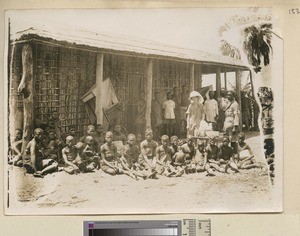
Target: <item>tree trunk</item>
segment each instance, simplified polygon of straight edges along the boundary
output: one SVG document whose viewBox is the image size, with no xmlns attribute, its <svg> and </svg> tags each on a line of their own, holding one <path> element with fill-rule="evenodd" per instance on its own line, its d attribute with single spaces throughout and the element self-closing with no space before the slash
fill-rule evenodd
<svg viewBox="0 0 300 236">
<path fill-rule="evenodd" d="M 23 94 L 23 105 L 24 109 L 23 132 L 22 155 L 25 156 L 26 147 L 28 143 L 32 138 L 32 135 L 34 131 L 35 111 L 35 105 L 34 100 L 35 94 L 34 88 L 33 65 L 33 60 L 32 49 L 30 44 L 25 44 L 22 49 L 22 78 L 20 84 L 18 88 L 18 92 Z"/>
</svg>

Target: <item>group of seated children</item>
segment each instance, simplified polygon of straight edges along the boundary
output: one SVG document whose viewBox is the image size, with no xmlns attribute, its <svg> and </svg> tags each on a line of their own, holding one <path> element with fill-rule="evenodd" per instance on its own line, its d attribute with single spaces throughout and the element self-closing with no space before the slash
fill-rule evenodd
<svg viewBox="0 0 300 236">
<path fill-rule="evenodd" d="M 146 179 L 151 178 L 155 178 L 159 175 L 170 177 L 179 177 L 185 174 L 200 172 L 205 172 L 207 176 L 214 176 L 216 171 L 223 173 L 239 172 L 239 169 L 245 169 L 261 167 L 261 164 L 255 162 L 253 152 L 249 146 L 245 141 L 245 135 L 241 132 L 238 137 L 238 141 L 235 146 L 235 150 L 229 146 L 229 137 L 223 137 L 219 145 L 217 145 L 217 138 L 211 138 L 209 141 L 195 138 L 188 138 L 185 142 L 176 136 L 170 138 L 166 135 L 161 135 L 160 146 L 153 138 L 153 133 L 151 129 L 145 130 L 145 140 L 139 142 L 134 134 L 128 134 L 127 140 L 125 135 L 121 133 L 121 126 L 117 125 L 113 132 L 109 131 L 105 133 L 101 125 L 97 126 L 97 130 L 93 125 L 89 125 L 86 132 L 86 135 L 77 140 L 75 133 L 71 132 L 65 137 L 65 142 L 63 146 L 56 138 L 54 133 L 50 131 L 46 138 L 43 131 L 40 127 L 34 130 L 33 138 L 28 144 L 26 148 L 26 155 L 22 158 L 19 144 L 22 136 L 19 132 L 12 145 L 12 149 L 13 157 L 11 163 L 18 166 L 24 166 L 28 173 L 32 173 L 37 177 L 43 177 L 45 174 L 60 170 L 63 170 L 70 174 L 90 172 L 100 169 L 104 172 L 110 175 L 115 175 L 124 174 L 136 180 L 140 178 Z"/>
</svg>

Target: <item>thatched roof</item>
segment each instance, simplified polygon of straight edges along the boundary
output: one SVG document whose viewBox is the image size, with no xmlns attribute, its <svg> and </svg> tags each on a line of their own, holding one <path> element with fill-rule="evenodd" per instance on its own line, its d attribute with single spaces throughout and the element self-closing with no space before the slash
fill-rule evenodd
<svg viewBox="0 0 300 236">
<path fill-rule="evenodd" d="M 56 27 L 51 29 L 47 28 L 37 28 L 33 27 L 22 31 L 20 31 L 10 36 L 13 43 L 18 43 L 26 41 L 46 41 L 61 45 L 72 46 L 78 47 L 82 49 L 87 49 L 97 51 L 102 51 L 107 52 L 112 51 L 132 55 L 145 57 L 166 59 L 173 60 L 178 60 L 202 64 L 206 64 L 214 66 L 216 65 L 220 65 L 227 68 L 235 68 L 244 70 L 248 70 L 248 66 L 239 60 L 224 56 L 196 50 L 167 45 L 151 41 L 147 41 L 140 39 L 135 39 L 119 36 L 113 36 L 84 30 L 64 28 L 66 29 L 60 29 Z"/>
</svg>

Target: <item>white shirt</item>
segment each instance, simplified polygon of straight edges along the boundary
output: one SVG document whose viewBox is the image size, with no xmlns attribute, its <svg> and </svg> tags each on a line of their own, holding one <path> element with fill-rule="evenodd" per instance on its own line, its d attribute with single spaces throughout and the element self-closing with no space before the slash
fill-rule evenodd
<svg viewBox="0 0 300 236">
<path fill-rule="evenodd" d="M 174 108 L 175 110 L 175 102 L 172 100 L 166 100 L 166 102 L 165 100 L 163 104 L 164 114 L 164 118 L 167 119 L 175 119 Z"/>
</svg>

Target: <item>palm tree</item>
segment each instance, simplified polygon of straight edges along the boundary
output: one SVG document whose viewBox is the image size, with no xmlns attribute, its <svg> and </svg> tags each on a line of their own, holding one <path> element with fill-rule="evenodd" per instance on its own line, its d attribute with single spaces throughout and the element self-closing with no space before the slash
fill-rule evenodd
<svg viewBox="0 0 300 236">
<path fill-rule="evenodd" d="M 244 39 L 243 44 L 243 48 L 247 56 L 248 61 L 250 65 L 254 66 L 254 70 L 256 73 L 261 71 L 261 64 L 263 60 L 263 65 L 265 66 L 269 65 L 270 61 L 270 56 L 272 52 L 271 40 L 272 36 L 272 24 L 268 23 L 265 23 L 258 26 L 253 25 L 248 27 L 243 30 Z"/>
<path fill-rule="evenodd" d="M 222 40 L 221 43 L 221 45 L 219 50 L 221 51 L 222 55 L 231 57 L 237 59 L 241 59 L 241 55 L 239 49 L 229 44 L 226 40 Z"/>
</svg>

